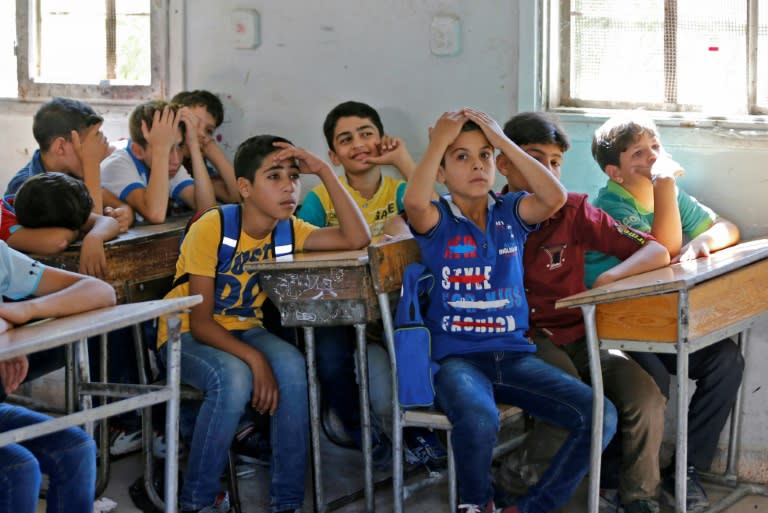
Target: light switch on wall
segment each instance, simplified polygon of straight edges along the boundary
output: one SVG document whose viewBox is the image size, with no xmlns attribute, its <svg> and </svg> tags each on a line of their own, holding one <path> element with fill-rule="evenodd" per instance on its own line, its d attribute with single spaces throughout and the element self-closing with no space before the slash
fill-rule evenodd
<svg viewBox="0 0 768 513">
<path fill-rule="evenodd" d="M 442 56 L 454 56 L 459 54 L 461 50 L 461 30 L 460 21 L 458 17 L 451 15 L 437 15 L 432 18 L 430 29 L 430 50 L 433 55 Z"/>
<path fill-rule="evenodd" d="M 256 48 L 260 42 L 260 17 L 258 11 L 251 9 L 234 9 L 231 14 L 231 21 L 230 30 L 232 35 L 233 47 L 241 49 L 249 49 Z"/>
</svg>

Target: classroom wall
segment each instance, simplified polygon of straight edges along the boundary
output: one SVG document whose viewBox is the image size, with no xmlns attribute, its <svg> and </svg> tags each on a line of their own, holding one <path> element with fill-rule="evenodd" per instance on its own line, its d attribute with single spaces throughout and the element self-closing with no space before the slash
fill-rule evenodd
<svg viewBox="0 0 768 513">
<path fill-rule="evenodd" d="M 326 113 L 334 105 L 349 98 L 367 102 L 379 109 L 387 132 L 404 138 L 416 159 L 423 153 L 428 140 L 427 129 L 443 111 L 469 105 L 487 111 L 502 123 L 518 106 L 518 83 L 526 83 L 533 58 L 530 54 L 518 56 L 518 47 L 531 48 L 531 41 L 517 41 L 520 30 L 531 25 L 525 18 L 534 12 L 519 0 L 419 0 L 375 0 L 307 2 L 303 0 L 261 1 L 254 0 L 224 1 L 187 0 L 184 4 L 187 33 L 169 35 L 186 39 L 185 81 L 187 88 L 205 88 L 220 94 L 225 101 L 226 121 L 220 131 L 225 148 L 230 152 L 247 136 L 268 132 L 286 136 L 296 143 L 324 156 L 327 150 L 320 126 Z M 768 234 L 768 210 L 763 203 L 768 194 L 768 174 L 764 171 L 768 155 L 767 138 L 733 132 L 662 125 L 660 130 L 666 147 L 688 172 L 679 183 L 694 195 L 740 225 L 746 238 Z M 768 440 L 768 396 L 760 378 L 768 362 L 768 321 L 755 326 L 746 370 L 742 473 L 767 482 Z M 590 135 L 604 118 L 569 115 L 562 118 L 574 145 L 566 157 L 563 180 L 569 189 L 594 194 L 606 179 L 589 156 Z M 20 106 L 0 103 L 0 136 L 7 155 L 0 167 L 0 187 L 30 158 L 35 147 L 31 132 L 31 117 L 37 105 L 33 103 Z M 256 9 L 260 16 L 260 45 L 254 49 L 235 49 L 229 29 L 231 12 L 236 8 Z M 457 55 L 439 56 L 430 52 L 430 26 L 435 16 L 457 17 L 460 31 Z M 105 131 L 111 139 L 127 136 L 127 107 L 97 106 L 106 118 Z M 305 179 L 305 192 L 315 183 Z"/>
</svg>

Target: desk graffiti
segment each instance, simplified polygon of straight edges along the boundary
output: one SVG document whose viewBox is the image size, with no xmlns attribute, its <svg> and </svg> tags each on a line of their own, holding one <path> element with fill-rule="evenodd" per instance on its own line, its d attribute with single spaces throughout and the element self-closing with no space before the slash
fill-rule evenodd
<svg viewBox="0 0 768 513">
<path fill-rule="evenodd" d="M 308 299 L 317 300 L 323 298 L 335 298 L 339 296 L 334 289 L 335 285 L 342 283 L 344 279 L 344 269 L 330 269 L 325 271 L 309 273 L 290 273 L 274 276 L 270 273 L 262 273 L 263 279 L 270 282 L 273 280 L 273 294 L 281 301 L 287 300 Z"/>
</svg>

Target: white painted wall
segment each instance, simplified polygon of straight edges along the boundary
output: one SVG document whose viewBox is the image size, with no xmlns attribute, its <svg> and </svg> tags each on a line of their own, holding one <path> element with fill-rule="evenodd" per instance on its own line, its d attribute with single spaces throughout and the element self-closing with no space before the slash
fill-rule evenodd
<svg viewBox="0 0 768 513">
<path fill-rule="evenodd" d="M 186 88 L 206 88 L 225 97 L 226 121 L 220 132 L 230 153 L 246 137 L 264 132 L 286 136 L 297 144 L 324 156 L 327 150 L 321 127 L 326 112 L 339 102 L 352 99 L 368 102 L 380 111 L 387 133 L 403 137 L 417 159 L 427 144 L 427 129 L 443 111 L 467 105 L 477 107 L 504 121 L 518 105 L 534 105 L 535 81 L 530 80 L 533 58 L 528 52 L 518 60 L 518 47 L 535 48 L 531 41 L 534 11 L 527 0 L 357 0 L 325 0 L 310 2 L 303 0 L 189 0 L 184 3 L 187 34 L 171 34 L 171 38 L 186 37 Z M 664 144 L 689 172 L 680 182 L 689 192 L 740 225 L 746 238 L 768 234 L 768 175 L 765 168 L 768 155 L 768 143 L 765 139 L 713 136 L 712 131 L 662 126 Z M 768 458 L 768 390 L 762 377 L 768 361 L 768 322 L 762 322 L 754 329 L 746 373 L 745 422 L 742 443 L 746 455 L 743 473 L 766 482 L 765 462 Z M 589 156 L 590 134 L 603 120 L 569 115 L 563 122 L 574 143 L 566 158 L 563 180 L 569 189 L 594 194 L 605 178 Z M 0 187 L 5 183 L 30 157 L 35 147 L 31 132 L 31 117 L 38 105 L 0 105 L 0 135 L 5 151 L 0 171 Z M 429 31 L 432 16 L 444 14 L 457 16 L 461 24 L 461 52 L 455 57 L 440 57 L 430 54 Z M 251 50 L 234 49 L 227 29 L 232 9 L 249 8 L 258 10 L 261 20 L 261 46 Z M 127 136 L 127 107 L 96 107 L 106 118 L 105 131 L 111 139 Z M 527 38 L 519 43 L 518 33 Z M 314 184 L 306 181 L 305 191 Z"/>
</svg>

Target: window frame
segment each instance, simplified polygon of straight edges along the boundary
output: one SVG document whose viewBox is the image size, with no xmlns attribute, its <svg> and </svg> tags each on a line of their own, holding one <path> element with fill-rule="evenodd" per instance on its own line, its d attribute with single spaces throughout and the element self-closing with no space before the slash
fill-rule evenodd
<svg viewBox="0 0 768 513">
<path fill-rule="evenodd" d="M 550 51 L 544 51 L 541 69 L 544 107 L 550 110 L 563 112 L 632 109 L 640 108 L 656 112 L 661 117 L 669 117 L 698 119 L 707 118 L 738 120 L 741 124 L 753 122 L 764 122 L 764 117 L 768 112 L 768 105 L 757 105 L 757 80 L 758 0 L 745 0 L 747 4 L 747 78 L 746 82 L 748 111 L 742 114 L 723 116 L 715 116 L 703 113 L 695 106 L 676 103 L 676 92 L 677 67 L 665 62 L 665 73 L 672 73 L 671 79 L 664 82 L 673 85 L 665 90 L 665 103 L 646 103 L 611 101 L 580 100 L 570 97 L 570 25 L 568 21 L 570 17 L 570 0 L 544 0 L 539 4 L 540 10 L 541 46 Z M 665 14 L 665 31 L 675 31 L 676 27 L 669 22 L 676 13 Z M 672 62 L 677 48 L 665 48 L 665 60 Z M 665 4 L 665 10 L 669 6 L 676 7 L 676 0 L 668 0 Z"/>
<path fill-rule="evenodd" d="M 170 91 L 183 90 L 184 20 L 184 0 L 151 0 L 150 7 L 151 82 L 148 86 L 132 85 L 86 84 L 66 83 L 36 83 L 30 75 L 30 66 L 34 59 L 33 55 L 35 42 L 29 35 L 36 32 L 35 17 L 31 15 L 38 4 L 38 0 L 16 0 L 16 48 L 18 91 L 16 99 L 20 101 L 41 99 L 57 96 L 69 97 L 95 102 L 119 103 L 129 100 L 133 103 L 156 98 L 167 98 Z"/>
</svg>

